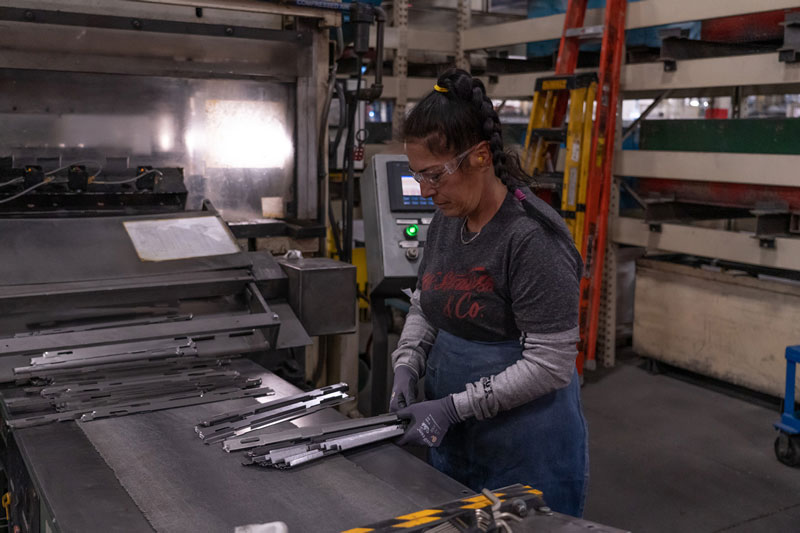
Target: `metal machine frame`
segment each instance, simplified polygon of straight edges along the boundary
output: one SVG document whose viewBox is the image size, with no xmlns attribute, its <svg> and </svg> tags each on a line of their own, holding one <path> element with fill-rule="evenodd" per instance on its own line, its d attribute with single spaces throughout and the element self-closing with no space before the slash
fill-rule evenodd
<svg viewBox="0 0 800 533">
<path fill-rule="evenodd" d="M 185 3 L 177 2 L 121 2 L 105 6 L 83 0 L 25 1 L 12 0 L 0 9 L 4 29 L 0 44 L 6 51 L 0 59 L 0 68 L 50 71 L 221 79 L 260 79 L 293 83 L 296 106 L 294 209 L 290 216 L 302 220 L 322 220 L 319 200 L 323 187 L 318 178 L 317 158 L 304 155 L 317 153 L 317 136 L 322 104 L 325 100 L 323 81 L 327 75 L 327 37 L 323 27 L 338 24 L 338 15 L 321 9 L 289 8 L 276 3 L 249 1 L 226 6 L 224 2 Z M 295 30 L 282 30 L 281 15 L 299 15 Z M 44 30 L 34 44 L 29 38 L 30 31 L 37 27 Z M 296 61 L 272 60 L 295 56 Z"/>
</svg>

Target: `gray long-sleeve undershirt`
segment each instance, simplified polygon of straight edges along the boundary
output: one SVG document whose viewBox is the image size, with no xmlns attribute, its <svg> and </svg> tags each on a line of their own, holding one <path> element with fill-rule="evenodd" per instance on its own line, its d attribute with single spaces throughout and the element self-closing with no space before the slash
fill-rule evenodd
<svg viewBox="0 0 800 533">
<path fill-rule="evenodd" d="M 465 391 L 452 395 L 458 415 L 463 419 L 474 417 L 480 420 L 493 417 L 498 413 L 524 404 L 568 385 L 573 377 L 579 337 L 579 327 L 567 331 L 554 333 L 524 333 L 521 358 L 498 374 L 484 377 L 491 380 L 491 387 L 485 387 L 481 381 L 465 384 Z M 427 356 L 436 338 L 437 331 L 426 318 L 421 308 L 418 289 L 412 295 L 410 308 L 397 348 L 392 354 L 393 369 L 402 364 L 408 366 L 420 377 L 425 373 Z"/>
</svg>

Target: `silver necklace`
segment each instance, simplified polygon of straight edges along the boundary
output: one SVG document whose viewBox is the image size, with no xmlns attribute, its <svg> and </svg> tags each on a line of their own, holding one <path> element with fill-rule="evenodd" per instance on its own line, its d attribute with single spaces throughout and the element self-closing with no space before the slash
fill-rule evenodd
<svg viewBox="0 0 800 533">
<path fill-rule="evenodd" d="M 465 233 L 467 218 L 465 217 L 464 221 L 461 227 L 460 236 L 462 244 L 468 244 L 475 240 L 480 234 L 480 230 L 473 235 L 473 236 L 468 239 L 465 238 Z"/>
</svg>

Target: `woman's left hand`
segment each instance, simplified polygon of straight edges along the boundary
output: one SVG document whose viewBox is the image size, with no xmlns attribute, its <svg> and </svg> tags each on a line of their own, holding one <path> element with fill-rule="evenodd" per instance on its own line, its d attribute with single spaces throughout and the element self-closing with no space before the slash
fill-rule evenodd
<svg viewBox="0 0 800 533">
<path fill-rule="evenodd" d="M 450 426 L 461 421 L 456 411 L 452 396 L 448 395 L 444 398 L 416 403 L 398 411 L 397 415 L 400 419 L 411 420 L 404 434 L 396 444 L 402 445 L 409 444 L 423 445 L 430 447 L 438 447 L 441 443 Z"/>
</svg>

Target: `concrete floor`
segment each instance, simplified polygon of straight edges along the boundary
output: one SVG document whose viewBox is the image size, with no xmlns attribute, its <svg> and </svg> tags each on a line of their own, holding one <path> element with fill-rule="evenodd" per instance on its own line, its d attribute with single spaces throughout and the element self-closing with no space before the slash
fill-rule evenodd
<svg viewBox="0 0 800 533">
<path fill-rule="evenodd" d="M 583 391 L 583 407 L 589 423 L 591 476 L 585 519 L 638 532 L 800 532 L 800 470 L 781 465 L 774 456 L 773 445 L 776 433 L 771 424 L 778 419 L 778 408 L 767 403 L 734 396 L 669 374 L 654 375 L 646 371 L 638 358 L 627 358 L 610 370 L 588 375 Z"/>
</svg>

